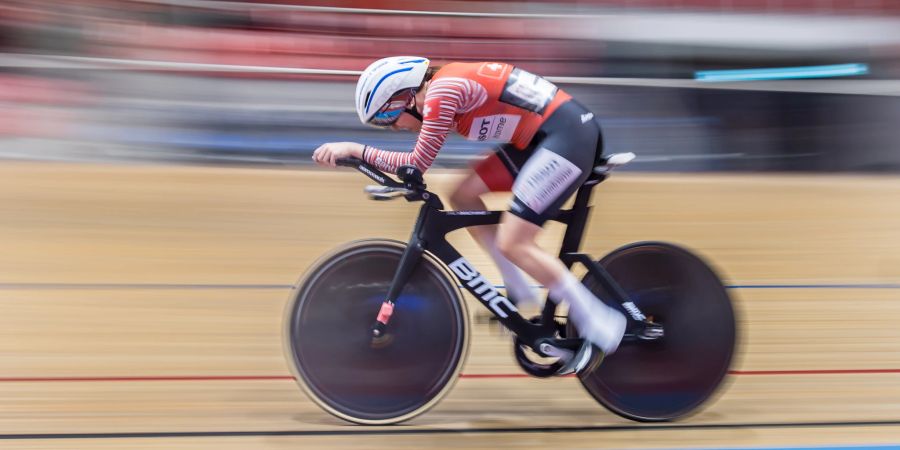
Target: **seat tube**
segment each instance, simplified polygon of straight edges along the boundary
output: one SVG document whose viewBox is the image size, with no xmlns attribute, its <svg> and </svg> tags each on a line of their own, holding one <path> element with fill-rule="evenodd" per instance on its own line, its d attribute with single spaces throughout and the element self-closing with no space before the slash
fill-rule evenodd
<svg viewBox="0 0 900 450">
<path fill-rule="evenodd" d="M 559 257 L 566 267 L 571 270 L 574 263 L 572 259 L 565 257 L 565 255 L 576 253 L 579 251 L 586 225 L 591 209 L 589 202 L 593 185 L 581 186 L 577 191 L 574 203 L 570 210 L 565 211 L 566 215 L 562 216 L 557 219 L 566 225 L 566 230 L 563 237 L 562 243 L 560 248 Z M 548 324 L 554 323 L 554 318 L 556 310 L 556 303 L 548 299 L 545 303 L 541 313 L 543 323 Z"/>
<path fill-rule="evenodd" d="M 591 209 L 589 202 L 593 186 L 581 186 L 577 192 L 576 197 L 566 224 L 567 225 L 560 250 L 560 257 L 567 253 L 574 253 L 579 251 Z M 571 262 L 566 265 L 571 268 Z"/>
</svg>

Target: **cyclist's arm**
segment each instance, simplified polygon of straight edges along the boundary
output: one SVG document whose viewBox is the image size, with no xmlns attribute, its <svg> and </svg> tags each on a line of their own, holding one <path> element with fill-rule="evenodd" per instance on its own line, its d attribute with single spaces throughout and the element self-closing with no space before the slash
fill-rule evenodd
<svg viewBox="0 0 900 450">
<path fill-rule="evenodd" d="M 455 78 L 436 80 L 429 88 L 424 102 L 422 127 L 415 146 L 412 152 L 402 152 L 386 151 L 369 147 L 365 153 L 365 160 L 384 171 L 395 172 L 401 165 L 414 165 L 424 172 L 430 167 L 446 140 L 457 113 L 463 113 L 483 103 L 486 97 L 484 88 L 470 80 Z"/>
<path fill-rule="evenodd" d="M 426 99 L 422 125 L 415 147 L 411 152 L 395 151 L 387 151 L 375 148 L 369 147 L 365 153 L 365 159 L 383 171 L 394 172 L 402 165 L 413 165 L 423 172 L 429 168 L 446 140 L 452 125 L 452 120 L 456 109 L 449 102 Z M 433 105 L 440 105 L 440 111 L 432 110 Z"/>
</svg>

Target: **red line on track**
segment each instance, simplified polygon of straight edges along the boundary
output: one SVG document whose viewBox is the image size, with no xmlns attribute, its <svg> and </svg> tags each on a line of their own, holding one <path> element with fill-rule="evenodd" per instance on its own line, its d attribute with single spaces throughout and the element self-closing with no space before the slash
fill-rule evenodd
<svg viewBox="0 0 900 450">
<path fill-rule="evenodd" d="M 900 369 L 821 369 L 819 370 L 735 370 L 729 371 L 730 375 L 742 376 L 747 375 L 816 375 L 839 374 L 871 374 L 900 373 Z M 529 375 L 523 373 L 521 374 L 461 374 L 459 378 L 484 379 L 530 378 Z"/>
<path fill-rule="evenodd" d="M 827 369 L 823 370 L 767 370 L 743 371 L 733 370 L 728 373 L 732 375 L 816 375 L 839 374 L 873 374 L 896 373 L 900 373 L 900 369 Z"/>
<path fill-rule="evenodd" d="M 270 375 L 268 376 L 132 376 L 110 377 L 0 377 L 0 382 L 125 382 L 188 381 L 254 381 L 293 380 L 294 376 L 286 375 Z M 729 372 L 730 375 L 742 376 L 749 375 L 818 375 L 841 374 L 900 374 L 900 369 L 826 369 L 822 370 L 734 370 Z M 528 374 L 520 373 L 514 374 L 461 374 L 459 378 L 468 379 L 503 379 L 530 378 Z M 567 375 L 571 377 L 575 375 Z"/>
<path fill-rule="evenodd" d="M 121 377 L 20 377 L 0 378 L 0 382 L 131 382 L 154 381 L 252 381 L 275 380 L 293 380 L 294 376 L 150 376 L 130 377 L 125 376 Z"/>
<path fill-rule="evenodd" d="M 461 374 L 459 378 L 472 379 L 501 379 L 524 378 L 534 378 L 529 375 L 523 373 L 519 374 Z M 550 378 L 572 378 L 577 376 L 574 374 L 569 374 L 553 377 Z"/>
<path fill-rule="evenodd" d="M 519 373 L 515 374 L 460 374 L 459 378 L 468 379 L 500 379 L 523 378 L 530 378 L 531 376 L 527 374 L 523 373 Z"/>
</svg>

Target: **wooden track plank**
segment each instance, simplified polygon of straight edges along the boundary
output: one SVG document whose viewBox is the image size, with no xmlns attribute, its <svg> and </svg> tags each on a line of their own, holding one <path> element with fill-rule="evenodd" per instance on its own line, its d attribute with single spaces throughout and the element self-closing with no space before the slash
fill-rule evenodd
<svg viewBox="0 0 900 450">
<path fill-rule="evenodd" d="M 527 450 L 553 448 L 580 449 L 623 448 L 634 449 L 667 448 L 726 448 L 754 446 L 863 445 L 896 445 L 900 427 L 821 428 L 791 429 L 750 429 L 662 431 L 623 431 L 596 433 L 505 433 L 499 435 L 476 433 L 422 436 L 368 436 L 352 439 L 345 436 L 327 437 L 241 437 L 118 439 L 43 440 L 2 442 L 4 449 L 16 450 L 47 449 L 69 450 L 78 449 L 120 449 L 124 447 L 136 450 L 186 448 L 202 450 L 237 450 L 254 449 L 291 450 L 298 449 L 371 450 L 388 448 L 417 450 L 424 448 L 481 449 L 511 448 Z"/>
<path fill-rule="evenodd" d="M 74 383 L 2 383 L 0 391 L 5 407 L 0 419 L 0 435 L 31 433 L 65 434 L 92 433 L 112 434 L 125 432 L 144 433 L 204 432 L 323 431 L 334 433 L 380 430 L 387 433 L 421 430 L 466 430 L 520 428 L 625 427 L 641 431 L 654 425 L 640 425 L 612 415 L 587 397 L 575 379 L 538 380 L 534 379 L 488 380 L 462 379 L 445 400 L 431 411 L 400 426 L 379 428 L 349 425 L 324 413 L 304 398 L 291 381 Z M 897 421 L 896 411 L 900 405 L 899 374 L 876 374 L 863 377 L 851 375 L 790 376 L 775 380 L 758 377 L 736 377 L 720 398 L 699 414 L 668 426 L 702 429 L 711 425 L 753 428 L 756 423 L 791 428 L 791 424 Z"/>
<path fill-rule="evenodd" d="M 317 256 L 346 240 L 378 236 L 404 240 L 417 210 L 404 202 L 370 202 L 360 193 L 365 180 L 355 173 L 191 167 L 8 163 L 0 167 L 0 340 L 0 378 L 95 377 L 201 377 L 194 381 L 0 381 L 0 433 L 175 432 L 287 430 L 357 431 L 314 407 L 287 376 L 280 335 L 283 308 L 290 286 Z M 622 174 L 600 188 L 584 249 L 598 255 L 632 240 L 655 239 L 677 241 L 707 256 L 730 282 L 742 284 L 899 283 L 900 265 L 900 181 L 894 177 L 752 176 Z M 900 373 L 797 374 L 793 375 L 737 375 L 710 408 L 676 425 L 747 424 L 740 428 L 539 433 L 491 433 L 354 436 L 214 437 L 1 441 L 1 448 L 207 448 L 351 447 L 533 448 L 557 445 L 569 448 L 851 444 L 897 443 L 900 426 L 790 428 L 756 427 L 752 424 L 900 420 Z M 900 369 L 900 289 L 732 289 L 742 329 L 736 371 Z M 574 379 L 464 378 L 436 409 L 397 429 L 421 430 L 559 426 L 632 426 L 593 403 Z M 477 324 L 464 374 L 519 374 L 511 355 L 509 337 Z M 487 275 L 496 280 L 496 271 L 463 232 L 451 239 Z M 437 173 L 427 178 L 439 192 L 446 193 L 459 173 Z M 552 225 L 542 237 L 544 246 L 558 245 L 560 227 Z M 221 376 L 276 377 L 272 379 L 203 380 Z M 503 208 L 504 196 L 490 196 L 490 205 Z M 481 308 L 469 298 L 471 313 Z"/>
<path fill-rule="evenodd" d="M 96 377 L 147 376 L 288 376 L 281 348 L 282 314 L 290 289 L 254 290 L 48 289 L 0 289 L 0 355 L 0 378 L 66 376 Z M 900 369 L 900 328 L 895 325 L 900 313 L 900 289 L 770 289 L 764 290 L 736 290 L 735 300 L 739 318 L 741 342 L 735 367 L 736 371 L 867 369 Z M 471 374 L 519 374 L 511 355 L 511 338 L 500 329 L 472 321 L 473 343 L 464 372 Z M 481 305 L 469 300 L 470 315 L 486 315 Z"/>
<path fill-rule="evenodd" d="M 0 243 L 6 251 L 0 257 L 0 270 L 4 282 L 111 283 L 221 283 L 290 284 L 320 254 L 348 240 L 375 236 L 406 240 L 417 208 L 402 201 L 372 203 L 360 192 L 366 181 L 361 175 L 347 171 L 232 169 L 194 167 L 11 163 L 0 168 Z M 900 183 L 896 177 L 660 175 L 620 174 L 597 189 L 594 214 L 584 249 L 598 255 L 627 242 L 646 239 L 675 241 L 697 250 L 714 261 L 726 279 L 739 282 L 810 281 L 847 282 L 900 281 Z M 488 275 L 495 273 L 463 232 L 458 233 L 462 249 Z M 459 174 L 437 172 L 427 178 L 439 193 L 446 193 Z M 558 227 L 550 227 L 543 240 L 549 246 L 559 241 Z M 503 207 L 503 196 L 488 199 L 493 207 Z M 87 259 L 91 264 L 72 264 Z"/>
</svg>

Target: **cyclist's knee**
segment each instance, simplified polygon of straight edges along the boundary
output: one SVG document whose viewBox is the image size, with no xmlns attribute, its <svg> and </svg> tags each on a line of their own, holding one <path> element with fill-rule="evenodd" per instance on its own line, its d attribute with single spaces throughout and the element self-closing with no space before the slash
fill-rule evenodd
<svg viewBox="0 0 900 450">
<path fill-rule="evenodd" d="M 522 246 L 516 236 L 515 236 L 507 232 L 503 232 L 503 227 L 501 227 L 497 235 L 497 247 L 503 256 L 512 261 L 516 261 L 522 249 Z"/>
<path fill-rule="evenodd" d="M 501 253 L 510 260 L 514 261 L 530 253 L 533 247 L 537 246 L 535 239 L 535 235 L 540 228 L 520 218 L 511 215 L 503 220 L 503 225 L 498 229 L 497 238 L 497 246 Z"/>
</svg>

